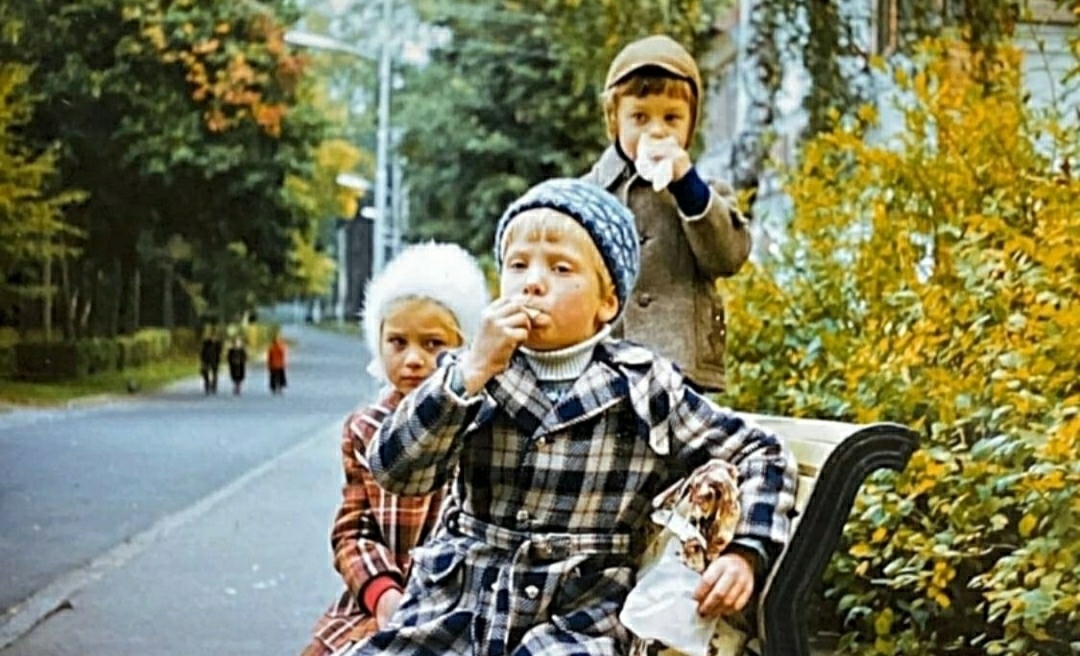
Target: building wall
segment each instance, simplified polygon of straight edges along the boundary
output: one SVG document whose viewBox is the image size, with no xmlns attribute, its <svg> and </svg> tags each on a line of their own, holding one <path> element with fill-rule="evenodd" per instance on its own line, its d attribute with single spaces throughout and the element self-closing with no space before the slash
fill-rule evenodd
<svg viewBox="0 0 1080 656">
<path fill-rule="evenodd" d="M 716 24 L 718 34 L 712 51 L 701 58 L 706 87 L 701 137 L 703 147 L 697 163 L 704 174 L 730 180 L 732 176 L 732 149 L 737 140 L 746 137 L 753 96 L 763 93 L 756 85 L 752 64 L 746 51 L 752 0 L 742 0 Z M 1032 106 L 1045 108 L 1054 105 L 1079 123 L 1076 108 L 1080 106 L 1080 84 L 1073 82 L 1071 91 L 1062 85 L 1061 78 L 1076 63 L 1068 47 L 1068 36 L 1078 27 L 1067 11 L 1056 9 L 1052 0 L 1031 0 L 1031 14 L 1017 28 L 1016 41 L 1024 53 L 1024 76 Z M 808 120 L 800 105 L 809 87 L 809 78 L 799 62 L 790 62 L 785 71 L 772 127 L 776 130 L 776 140 L 770 152 L 775 159 L 794 165 L 797 155 L 799 137 Z M 755 257 L 765 253 L 773 242 L 782 238 L 791 203 L 782 193 L 780 180 L 774 175 L 762 177 L 754 212 Z M 893 0 L 850 0 L 849 6 L 864 23 L 860 34 L 868 51 L 887 51 L 890 45 L 889 25 L 881 24 L 893 15 Z M 887 79 L 881 78 L 875 81 L 882 127 L 877 136 L 884 140 L 903 127 L 900 114 L 893 106 L 895 90 Z"/>
</svg>

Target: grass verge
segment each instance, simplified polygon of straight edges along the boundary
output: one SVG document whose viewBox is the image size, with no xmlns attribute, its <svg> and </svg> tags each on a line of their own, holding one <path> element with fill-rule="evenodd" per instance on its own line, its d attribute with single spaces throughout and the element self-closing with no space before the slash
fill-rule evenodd
<svg viewBox="0 0 1080 656">
<path fill-rule="evenodd" d="M 362 330 L 358 321 L 343 322 L 339 323 L 336 319 L 328 319 L 312 325 L 317 328 L 324 331 L 354 336 L 358 336 L 362 335 Z"/>
<path fill-rule="evenodd" d="M 138 392 L 154 391 L 170 383 L 189 377 L 198 375 L 198 360 L 196 355 L 177 356 L 138 368 L 96 374 L 77 380 L 46 383 L 0 380 L 0 404 L 26 406 L 50 406 L 61 405 L 77 399 L 106 394 L 129 395 L 129 384 Z"/>
</svg>

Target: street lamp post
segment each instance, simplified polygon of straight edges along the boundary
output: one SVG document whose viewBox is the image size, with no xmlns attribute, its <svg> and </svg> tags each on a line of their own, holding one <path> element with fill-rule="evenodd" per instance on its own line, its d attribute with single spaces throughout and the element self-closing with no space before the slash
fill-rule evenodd
<svg viewBox="0 0 1080 656">
<path fill-rule="evenodd" d="M 385 264 L 388 227 L 389 175 L 390 146 L 389 142 L 390 124 L 390 90 L 392 67 L 392 46 L 389 32 L 392 18 L 393 0 L 383 0 L 383 21 L 385 33 L 380 39 L 377 122 L 377 140 L 375 190 L 375 213 L 373 229 L 372 268 L 374 274 L 380 272 Z M 370 54 L 331 37 L 300 31 L 289 30 L 285 35 L 285 41 L 293 45 L 341 53 L 369 60 L 374 59 Z"/>
<path fill-rule="evenodd" d="M 382 271 L 386 256 L 386 242 L 388 218 L 388 179 L 390 160 L 389 145 L 390 125 L 390 90 L 392 69 L 391 60 L 392 54 L 390 32 L 392 24 L 393 0 L 383 0 L 383 33 L 380 39 L 377 128 L 377 160 L 375 204 L 378 217 L 374 225 L 373 246 L 375 253 L 373 259 L 373 271 L 377 273 Z"/>
</svg>

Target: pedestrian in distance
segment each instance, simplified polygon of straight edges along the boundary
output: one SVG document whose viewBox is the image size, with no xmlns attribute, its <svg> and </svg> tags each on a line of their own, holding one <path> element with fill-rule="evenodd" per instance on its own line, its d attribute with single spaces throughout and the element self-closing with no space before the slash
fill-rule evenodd
<svg viewBox="0 0 1080 656">
<path fill-rule="evenodd" d="M 227 353 L 227 359 L 230 375 L 234 388 L 234 395 L 240 395 L 242 386 L 246 373 L 247 352 L 241 337 L 235 337 Z"/>
<path fill-rule="evenodd" d="M 200 373 L 203 381 L 204 395 L 216 394 L 217 390 L 218 376 L 222 352 L 222 341 L 216 327 L 206 327 L 200 349 Z"/>
<path fill-rule="evenodd" d="M 462 346 L 475 330 L 488 299 L 485 279 L 475 260 L 461 248 L 448 244 L 428 243 L 407 248 L 367 285 L 363 317 L 364 335 L 371 358 L 368 371 L 384 385 L 373 402 L 350 416 L 345 422 L 341 445 L 345 477 L 341 503 L 330 535 L 335 566 L 346 586 L 342 594 L 316 624 L 313 637 L 302 656 L 328 656 L 339 653 L 386 625 L 398 605 L 411 565 L 410 551 L 427 539 L 436 525 L 444 494 L 442 488 L 422 495 L 400 496 L 384 491 L 373 479 L 367 465 L 366 449 L 379 425 L 415 387 L 434 371 L 439 353 Z"/>
<path fill-rule="evenodd" d="M 700 115 L 702 86 L 699 70 L 692 56 L 677 42 L 659 34 L 630 43 L 611 62 L 604 86 L 604 115 L 611 144 L 584 178 L 615 194 L 634 214 L 641 244 L 641 274 L 632 297 L 628 298 L 615 334 L 649 346 L 679 365 L 698 390 L 717 391 L 723 390 L 726 332 L 724 302 L 715 285 L 716 278 L 734 275 L 748 258 L 752 241 L 745 216 L 738 211 L 732 187 L 727 182 L 703 179 L 688 155 Z"/>
<path fill-rule="evenodd" d="M 634 582 L 656 496 L 701 466 L 729 463 L 737 470 L 741 511 L 731 544 L 706 567 L 693 594 L 699 615 L 716 618 L 745 608 L 760 577 L 786 544 L 794 505 L 796 461 L 777 436 L 694 391 L 671 361 L 636 343 L 610 338 L 611 326 L 631 297 L 641 262 L 633 214 L 611 194 L 586 181 L 561 179 L 542 182 L 509 206 L 496 226 L 495 254 L 500 273 L 500 298 L 485 308 L 478 333 L 467 350 L 443 356 L 440 368 L 408 395 L 382 424 L 366 455 L 375 480 L 393 494 L 426 494 L 454 481 L 435 537 L 413 552 L 413 569 L 402 602 L 390 624 L 359 645 L 352 656 L 445 654 L 569 656 L 587 654 L 626 655 L 632 638 L 617 616 Z"/>
<path fill-rule="evenodd" d="M 279 332 L 275 334 L 267 350 L 267 363 L 269 378 L 269 386 L 272 394 L 277 395 L 282 394 L 287 384 L 286 376 L 287 356 L 287 347 Z"/>
</svg>

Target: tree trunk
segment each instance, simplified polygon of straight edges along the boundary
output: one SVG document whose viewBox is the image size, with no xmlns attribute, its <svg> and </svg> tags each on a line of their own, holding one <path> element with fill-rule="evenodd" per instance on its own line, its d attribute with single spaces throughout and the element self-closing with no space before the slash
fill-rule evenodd
<svg viewBox="0 0 1080 656">
<path fill-rule="evenodd" d="M 63 258 L 60 263 L 60 271 L 61 281 L 60 296 L 63 307 L 63 322 L 62 327 L 64 341 L 70 341 L 75 339 L 74 331 L 75 319 L 79 295 L 71 289 L 70 273 L 69 269 L 70 263 L 68 258 Z"/>
<path fill-rule="evenodd" d="M 174 301 L 175 271 L 175 263 L 169 259 L 164 267 L 163 273 L 162 306 L 162 326 L 171 331 L 175 326 Z"/>
<path fill-rule="evenodd" d="M 106 288 L 106 298 L 110 299 L 109 306 L 106 329 L 108 337 L 114 337 L 119 333 L 123 286 L 123 270 L 122 265 L 119 259 L 115 259 L 113 262 L 112 272 L 107 281 Z"/>
<path fill-rule="evenodd" d="M 52 341 L 52 320 L 53 304 L 52 281 L 52 255 L 46 254 L 44 262 L 43 273 L 43 283 L 44 293 L 42 301 L 42 324 L 46 343 Z"/>
<path fill-rule="evenodd" d="M 132 334 L 138 331 L 141 326 L 141 270 L 136 260 L 132 268 L 131 291 L 131 311 L 129 316 L 129 320 L 126 333 Z"/>
</svg>

